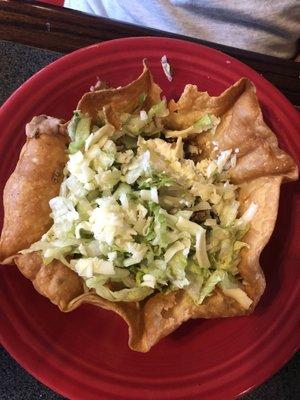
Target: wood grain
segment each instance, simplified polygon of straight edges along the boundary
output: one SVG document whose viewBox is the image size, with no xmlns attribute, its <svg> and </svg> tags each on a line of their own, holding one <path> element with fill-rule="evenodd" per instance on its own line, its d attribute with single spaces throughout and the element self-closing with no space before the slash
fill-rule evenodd
<svg viewBox="0 0 300 400">
<path fill-rule="evenodd" d="M 248 51 L 234 48 L 193 38 L 158 30 L 94 16 L 65 8 L 48 5 L 42 2 L 10 0 L 0 0 L 0 39 L 13 41 L 28 45 L 56 51 L 63 53 L 67 53 L 79 48 L 95 43 L 117 38 L 137 36 L 158 36 L 179 38 L 198 43 L 220 50 L 236 58 L 252 67 L 281 90 L 293 104 L 300 106 L 300 64 L 289 60 L 285 60 Z"/>
</svg>

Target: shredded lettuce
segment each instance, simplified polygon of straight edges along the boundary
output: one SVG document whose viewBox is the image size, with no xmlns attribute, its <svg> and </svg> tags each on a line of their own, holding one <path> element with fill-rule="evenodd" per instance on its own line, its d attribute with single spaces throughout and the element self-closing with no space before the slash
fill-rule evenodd
<svg viewBox="0 0 300 400">
<path fill-rule="evenodd" d="M 249 308 L 253 302 L 249 297 L 245 291 L 241 289 L 240 285 L 237 280 L 236 278 L 229 274 L 226 274 L 226 275 L 222 281 L 220 282 L 220 286 L 225 295 L 231 297 L 235 300 L 245 309 L 249 309 Z"/>
<path fill-rule="evenodd" d="M 162 131 L 163 127 L 162 122 L 162 118 L 167 116 L 170 113 L 167 107 L 166 100 L 162 100 L 162 101 L 154 105 L 150 108 L 148 112 L 145 110 L 141 110 L 139 113 L 131 115 L 126 113 L 121 114 L 121 119 L 123 122 L 123 128 L 128 136 L 136 137 L 140 135 L 148 136 L 152 136 L 158 134 Z"/>
<path fill-rule="evenodd" d="M 100 127 L 91 125 L 91 119 L 77 110 L 68 125 L 68 133 L 70 137 L 69 154 L 59 195 L 50 200 L 52 226 L 42 239 L 22 252 L 40 251 L 46 264 L 57 258 L 83 278 L 87 287 L 109 301 L 140 301 L 157 291 L 186 290 L 196 303 L 200 304 L 218 287 L 244 307 L 249 309 L 251 302 L 238 280 L 238 266 L 241 251 L 245 251 L 247 244 L 242 241 L 258 208 L 252 203 L 241 216 L 237 192 L 238 187 L 229 183 L 226 172 L 230 168 L 232 151 L 221 152 L 216 159 L 202 159 L 198 164 L 184 157 L 183 139 L 188 136 L 215 129 L 220 121 L 213 114 L 206 114 L 184 131 L 164 131 L 164 119 L 169 113 L 165 99 L 146 110 L 142 109 L 147 94 L 140 93 L 140 107 L 132 114 L 121 113 L 122 126 L 118 131 L 109 122 Z M 163 135 L 177 140 L 170 143 L 163 139 Z"/>
<path fill-rule="evenodd" d="M 176 288 L 181 289 L 188 285 L 189 284 L 189 280 L 187 279 L 186 274 L 187 258 L 184 252 L 177 252 L 171 259 L 168 264 L 167 266 L 167 270 L 168 274 L 171 279 L 172 285 Z"/>
<path fill-rule="evenodd" d="M 80 120 L 81 119 L 81 115 L 80 111 L 76 110 L 77 111 L 74 111 L 72 118 L 69 123 L 67 129 L 68 134 L 71 140 L 73 141 L 75 140 L 75 136 L 76 130 L 78 123 Z"/>
<path fill-rule="evenodd" d="M 153 293 L 153 289 L 143 286 L 136 287 L 130 288 L 126 288 L 119 290 L 113 291 L 106 286 L 101 283 L 101 278 L 93 277 L 94 278 L 87 279 L 86 282 L 87 287 L 95 289 L 96 293 L 101 297 L 111 301 L 116 302 L 122 301 L 127 302 L 140 301 L 147 297 Z"/>
<path fill-rule="evenodd" d="M 164 187 L 169 187 L 173 184 L 173 180 L 163 172 L 158 172 L 152 171 L 149 177 L 142 177 L 137 180 L 138 185 L 139 189 L 150 189 L 153 187 L 159 188 Z"/>
<path fill-rule="evenodd" d="M 194 124 L 187 128 L 182 130 L 165 130 L 164 132 L 166 137 L 169 138 L 179 138 L 179 137 L 183 139 L 203 132 L 210 131 L 214 132 L 220 122 L 220 119 L 211 114 L 207 114 L 203 116 L 198 120 L 196 122 L 195 120 Z"/>
<path fill-rule="evenodd" d="M 69 124 L 70 128 L 68 128 L 68 131 L 70 136 L 73 140 L 71 142 L 69 146 L 69 153 L 73 154 L 74 153 L 81 149 L 84 145 L 86 140 L 90 135 L 91 129 L 91 118 L 83 116 L 81 116 L 81 114 L 77 112 L 78 113 L 74 113 L 74 115 L 70 123 Z"/>
<path fill-rule="evenodd" d="M 141 92 L 143 93 L 140 93 L 139 97 L 139 101 L 141 105 L 143 104 L 147 97 L 147 94 L 145 92 Z"/>
<path fill-rule="evenodd" d="M 206 297 L 210 295 L 213 291 L 216 285 L 220 282 L 225 279 L 226 274 L 227 273 L 222 270 L 214 270 L 216 271 L 212 272 L 208 279 L 205 282 L 202 287 L 198 298 L 196 302 L 197 304 L 201 304 Z"/>
</svg>

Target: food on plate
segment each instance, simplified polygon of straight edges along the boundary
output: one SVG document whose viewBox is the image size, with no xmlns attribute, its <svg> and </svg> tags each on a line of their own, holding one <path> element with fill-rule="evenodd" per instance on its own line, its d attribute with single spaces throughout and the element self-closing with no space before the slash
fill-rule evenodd
<svg viewBox="0 0 300 400">
<path fill-rule="evenodd" d="M 7 182 L 3 196 L 5 216 L 0 243 L 0 258 L 5 263 L 15 263 L 24 276 L 31 280 L 36 290 L 47 297 L 63 311 L 72 311 L 83 303 L 90 303 L 118 313 L 129 325 L 129 346 L 134 350 L 145 352 L 188 319 L 236 316 L 252 313 L 265 288 L 265 279 L 259 263 L 260 253 L 270 238 L 276 220 L 281 182 L 297 179 L 297 167 L 292 158 L 278 147 L 276 136 L 264 122 L 253 84 L 244 77 L 216 98 L 205 92 L 199 92 L 196 86 L 187 84 L 178 101 L 162 98 L 160 86 L 156 85 L 146 64 L 143 72 L 136 80 L 124 87 L 108 88 L 104 85 L 96 86 L 82 97 L 69 122 L 42 115 L 34 118 L 26 126 L 27 139 L 15 170 Z"/>
</svg>

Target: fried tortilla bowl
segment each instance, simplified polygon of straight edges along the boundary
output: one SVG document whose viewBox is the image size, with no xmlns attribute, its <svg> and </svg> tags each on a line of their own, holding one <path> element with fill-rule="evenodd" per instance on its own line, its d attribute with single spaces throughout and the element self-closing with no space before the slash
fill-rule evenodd
<svg viewBox="0 0 300 400">
<path fill-rule="evenodd" d="M 63 170 L 67 160 L 66 149 L 69 139 L 66 133 L 66 126 L 62 121 L 45 116 L 35 117 L 26 128 L 27 140 L 20 154 L 19 161 L 4 190 L 4 223 L 0 243 L 0 258 L 4 264 L 15 263 L 23 275 L 31 280 L 36 290 L 65 312 L 72 311 L 83 303 L 90 303 L 115 312 L 125 320 L 129 327 L 129 347 L 137 351 L 146 352 L 162 338 L 168 335 L 188 319 L 203 318 L 230 317 L 247 314 L 253 311 L 265 289 L 265 279 L 259 263 L 260 254 L 270 238 L 276 221 L 281 183 L 297 179 L 298 173 L 294 160 L 278 147 L 276 136 L 264 122 L 253 84 L 247 78 L 242 78 L 218 97 L 211 97 L 205 92 L 199 92 L 195 86 L 187 85 L 178 102 L 171 100 L 169 104 L 170 115 L 165 118 L 165 126 L 170 130 L 185 131 L 195 120 L 210 112 L 221 119 L 213 137 L 207 133 L 187 138 L 191 143 L 201 149 L 207 157 L 214 151 L 216 143 L 220 151 L 238 148 L 236 165 L 231 170 L 231 181 L 240 185 L 239 198 L 242 213 L 253 201 L 257 206 L 257 211 L 252 220 L 250 228 L 243 240 L 250 246 L 242 250 L 238 267 L 244 290 L 253 301 L 249 309 L 245 310 L 234 298 L 218 288 L 199 305 L 195 304 L 186 291 L 182 289 L 165 294 L 157 292 L 140 302 L 114 302 L 104 299 L 86 287 L 82 278 L 58 260 L 44 266 L 40 253 L 18 254 L 38 240 L 51 226 L 49 200 L 58 195 L 63 176 Z M 117 128 L 121 123 L 118 117 L 120 112 L 132 113 L 136 108 L 140 93 L 147 93 L 146 110 L 159 101 L 161 90 L 153 81 L 150 71 L 145 64 L 142 74 L 133 82 L 121 88 L 95 90 L 84 95 L 78 105 L 78 109 L 94 118 L 102 107 L 106 120 Z"/>
</svg>

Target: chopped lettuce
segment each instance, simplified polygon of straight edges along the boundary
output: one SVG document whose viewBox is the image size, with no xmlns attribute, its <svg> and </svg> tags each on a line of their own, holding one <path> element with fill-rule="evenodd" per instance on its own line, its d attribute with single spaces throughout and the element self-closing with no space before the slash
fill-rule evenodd
<svg viewBox="0 0 300 400">
<path fill-rule="evenodd" d="M 130 137 L 136 137 L 140 135 L 148 136 L 152 136 L 158 134 L 162 131 L 163 127 L 162 122 L 162 118 L 167 116 L 170 113 L 167 107 L 166 100 L 162 100 L 162 101 L 154 105 L 150 108 L 148 112 L 145 110 L 140 110 L 140 112 L 132 115 L 125 113 L 121 114 L 121 120 L 123 123 L 123 128 L 126 134 Z"/>
<path fill-rule="evenodd" d="M 179 251 L 181 252 L 178 252 L 172 257 L 167 266 L 167 272 L 170 278 L 171 278 L 172 286 L 176 288 L 181 289 L 188 285 L 189 284 L 189 280 L 187 279 L 186 274 L 187 258 L 183 251 Z"/>
<path fill-rule="evenodd" d="M 220 282 L 225 279 L 226 274 L 227 273 L 222 270 L 214 270 L 216 271 L 212 272 L 201 288 L 198 299 L 196 301 L 197 304 L 201 304 L 206 297 L 212 294 L 213 291 L 216 285 Z"/>
<path fill-rule="evenodd" d="M 126 288 L 119 290 L 114 291 L 105 286 L 101 284 L 101 280 L 96 277 L 93 277 L 86 280 L 86 284 L 88 288 L 93 288 L 99 296 L 108 300 L 115 302 L 121 301 L 126 302 L 140 301 L 147 297 L 152 293 L 153 293 L 153 289 L 145 286 L 142 286 L 130 288 Z"/>
<path fill-rule="evenodd" d="M 90 135 L 91 129 L 91 118 L 83 116 L 77 112 L 73 117 L 69 124 L 68 131 L 70 136 L 72 140 L 69 146 L 69 153 L 72 154 L 76 152 L 81 149 L 84 145 L 86 140 Z"/>
<path fill-rule="evenodd" d="M 137 181 L 139 189 L 149 189 L 153 187 L 159 188 L 164 187 L 169 187 L 173 184 L 173 180 L 163 172 L 158 172 L 152 171 L 149 177 L 140 177 Z"/>
<path fill-rule="evenodd" d="M 80 111 L 76 110 L 75 112 L 74 110 L 73 116 L 69 123 L 68 124 L 67 131 L 70 138 L 73 142 L 75 140 L 75 136 L 76 130 L 78 123 L 80 120 L 81 119 L 81 115 Z"/>
<path fill-rule="evenodd" d="M 220 286 L 222 289 L 223 293 L 227 296 L 231 297 L 235 300 L 245 309 L 249 309 L 249 308 L 253 302 L 249 297 L 245 291 L 241 289 L 240 285 L 237 280 L 236 278 L 229 274 L 226 274 L 225 278 L 220 282 Z"/>
<path fill-rule="evenodd" d="M 139 96 L 139 101 L 141 105 L 143 104 L 147 97 L 147 94 L 145 92 L 141 92 Z"/>
<path fill-rule="evenodd" d="M 195 120 L 194 124 L 187 128 L 182 130 L 164 130 L 164 133 L 167 138 L 182 138 L 182 139 L 199 134 L 203 132 L 210 131 L 214 133 L 214 131 L 217 127 L 220 122 L 220 119 L 211 114 L 207 114 L 203 116 L 198 120 L 196 122 Z"/>
<path fill-rule="evenodd" d="M 182 131 L 165 131 L 163 122 L 169 111 L 165 99 L 147 109 L 142 109 L 147 94 L 140 93 L 140 107 L 132 114 L 123 113 L 119 116 L 123 126 L 118 130 L 107 122 L 102 127 L 91 126 L 91 119 L 77 110 L 68 125 L 68 133 L 71 139 L 64 179 L 58 196 L 50 200 L 52 227 L 41 239 L 23 252 L 40 251 L 46 264 L 56 259 L 62 262 L 82 277 L 89 289 L 94 291 L 100 296 L 111 301 L 140 301 L 156 291 L 166 292 L 181 289 L 186 290 L 198 305 L 218 287 L 244 307 L 249 309 L 251 302 L 238 280 L 238 265 L 241 253 L 248 246 L 242 240 L 258 207 L 252 203 L 241 216 L 236 186 L 228 183 L 226 171 L 230 166 L 231 149 L 220 153 L 215 160 L 203 159 L 198 164 L 184 157 L 183 137 L 207 131 L 213 132 L 220 120 L 211 114 L 204 115 L 190 127 Z M 178 138 L 171 143 L 159 137 L 163 131 L 166 137 Z"/>
</svg>

